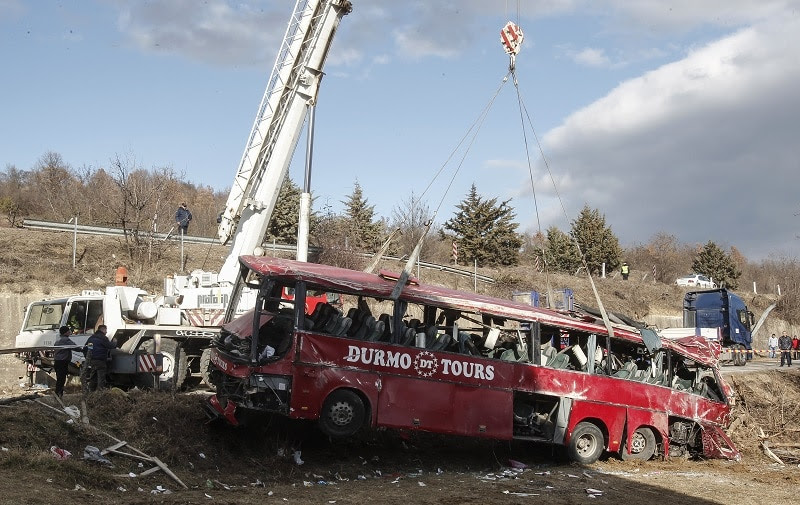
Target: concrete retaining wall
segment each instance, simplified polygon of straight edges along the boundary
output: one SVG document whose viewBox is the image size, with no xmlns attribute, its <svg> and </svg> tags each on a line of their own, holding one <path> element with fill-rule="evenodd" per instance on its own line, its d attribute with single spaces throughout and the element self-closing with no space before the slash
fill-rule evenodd
<svg viewBox="0 0 800 505">
<path fill-rule="evenodd" d="M 13 348 L 15 344 L 15 338 L 21 326 L 25 307 L 31 302 L 46 297 L 40 293 L 38 294 L 0 294 L 0 349 Z M 8 393 L 14 390 L 19 390 L 19 384 L 24 380 L 25 372 L 25 365 L 11 354 L 0 355 L 0 392 Z M 44 379 L 37 377 L 37 381 Z"/>
</svg>

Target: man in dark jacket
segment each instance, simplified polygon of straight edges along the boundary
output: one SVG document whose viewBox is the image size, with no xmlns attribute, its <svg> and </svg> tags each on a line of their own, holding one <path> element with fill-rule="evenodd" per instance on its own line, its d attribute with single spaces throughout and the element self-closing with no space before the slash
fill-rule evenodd
<svg viewBox="0 0 800 505">
<path fill-rule="evenodd" d="M 111 352 L 115 347 L 114 343 L 106 337 L 107 329 L 107 325 L 100 325 L 95 333 L 89 337 L 86 343 L 85 352 L 89 367 L 89 390 L 92 391 L 105 388 L 107 367 L 108 360 Z"/>
<path fill-rule="evenodd" d="M 786 331 L 784 331 L 781 336 L 778 340 L 778 345 L 781 355 L 780 367 L 784 366 L 785 361 L 789 367 L 791 367 L 792 355 L 791 357 L 792 339 L 788 335 Z"/>
<path fill-rule="evenodd" d="M 192 215 L 187 206 L 186 203 L 181 203 L 175 214 L 175 220 L 177 224 L 178 228 L 179 234 L 184 235 L 188 234 L 188 227 L 189 223 L 192 219 Z"/>
<path fill-rule="evenodd" d="M 56 350 L 54 356 L 54 368 L 56 375 L 56 380 L 55 393 L 58 397 L 62 397 L 65 384 L 68 372 L 68 368 L 72 355 L 72 349 L 67 348 Z M 54 344 L 56 346 L 75 346 L 75 344 L 69 337 L 72 329 L 68 326 L 62 326 L 59 331 L 59 337 Z"/>
</svg>

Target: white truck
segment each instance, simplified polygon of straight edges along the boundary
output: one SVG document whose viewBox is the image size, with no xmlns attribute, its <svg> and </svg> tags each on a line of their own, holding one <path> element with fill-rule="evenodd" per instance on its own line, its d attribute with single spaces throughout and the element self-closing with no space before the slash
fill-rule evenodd
<svg viewBox="0 0 800 505">
<path fill-rule="evenodd" d="M 212 337 L 218 333 L 239 270 L 238 259 L 240 255 L 261 253 L 261 246 L 282 184 L 285 178 L 304 123 L 310 111 L 306 174 L 301 203 L 297 259 L 306 261 L 308 238 L 308 217 L 310 213 L 310 158 L 313 136 L 313 113 L 326 58 L 341 19 L 353 9 L 350 0 L 297 0 L 249 137 L 225 208 L 220 217 L 218 236 L 222 244 L 231 243 L 229 253 L 219 273 L 196 271 L 189 275 L 177 275 L 165 280 L 164 296 L 157 297 L 127 286 L 111 286 L 103 293 L 88 293 L 32 303 L 28 308 L 15 347 L 27 349 L 50 345 L 55 339 L 59 326 L 70 323 L 74 313 L 85 312 L 73 340 L 84 343 L 101 317 L 108 328 L 108 336 L 132 353 L 160 351 L 163 356 L 163 371 L 160 376 L 161 388 L 172 389 L 181 387 L 189 376 L 204 376 L 210 354 L 206 348 Z M 18 353 L 31 369 L 51 366 L 47 353 L 34 351 Z M 119 379 L 126 383 L 135 382 L 121 373 Z M 240 310 L 248 304 L 246 298 L 238 304 Z"/>
<path fill-rule="evenodd" d="M 52 354 L 46 348 L 54 344 L 61 326 L 70 326 L 74 332 L 71 338 L 77 346 L 82 346 L 100 323 L 107 325 L 109 338 L 113 338 L 117 348 L 109 365 L 109 383 L 122 386 L 157 387 L 161 389 L 176 389 L 181 387 L 194 369 L 200 371 L 200 356 L 209 339 L 218 333 L 218 328 L 203 328 L 181 324 L 180 308 L 168 306 L 138 288 L 126 286 L 108 286 L 105 291 L 85 290 L 81 294 L 33 302 L 27 306 L 20 333 L 16 336 L 15 349 L 19 358 L 26 362 L 28 378 L 32 383 L 37 369 L 49 371 L 53 367 Z M 79 376 L 84 360 L 82 351 L 75 349 L 69 372 Z"/>
</svg>

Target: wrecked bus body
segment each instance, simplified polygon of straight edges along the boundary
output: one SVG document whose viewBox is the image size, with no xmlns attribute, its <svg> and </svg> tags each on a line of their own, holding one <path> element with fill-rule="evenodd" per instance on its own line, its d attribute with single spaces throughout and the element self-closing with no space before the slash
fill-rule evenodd
<svg viewBox="0 0 800 505">
<path fill-rule="evenodd" d="M 677 456 L 739 458 L 738 451 L 723 430 L 729 423 L 731 393 L 718 370 L 719 345 L 697 338 L 661 341 L 655 332 L 618 325 L 613 327 L 613 339 L 600 320 L 586 313 L 542 309 L 511 301 L 410 281 L 395 302 L 391 297 L 397 276 L 372 274 L 323 265 L 246 255 L 240 259 L 246 285 L 259 290 L 255 309 L 227 323 L 213 345 L 211 378 L 218 391 L 208 401 L 208 411 L 237 425 L 246 411 L 277 413 L 293 419 L 314 419 L 328 436 L 347 437 L 366 427 L 381 427 L 508 440 L 513 439 L 563 445 L 573 460 L 589 464 L 608 451 L 629 460 Z M 322 303 L 309 315 L 303 309 L 304 294 L 313 289 L 341 295 L 342 310 Z M 283 300 L 279 294 L 286 285 L 294 289 L 295 301 Z"/>
</svg>

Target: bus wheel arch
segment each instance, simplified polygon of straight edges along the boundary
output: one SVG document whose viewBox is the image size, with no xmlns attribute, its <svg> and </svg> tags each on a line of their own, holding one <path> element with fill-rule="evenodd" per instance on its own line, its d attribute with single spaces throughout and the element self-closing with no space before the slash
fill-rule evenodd
<svg viewBox="0 0 800 505">
<path fill-rule="evenodd" d="M 599 425 L 589 420 L 584 420 L 575 425 L 570 436 L 567 446 L 567 453 L 570 459 L 581 464 L 590 464 L 596 462 L 600 457 L 605 449 L 606 443 L 606 436 Z"/>
<path fill-rule="evenodd" d="M 646 461 L 652 458 L 656 453 L 658 441 L 654 429 L 647 426 L 640 426 L 632 433 L 631 438 L 630 449 L 627 445 L 627 435 L 620 448 L 620 455 L 622 460 L 627 461 L 633 460 Z"/>
<path fill-rule="evenodd" d="M 349 437 L 355 434 L 368 423 L 369 415 L 369 405 L 367 399 L 356 390 L 345 388 L 340 388 L 333 391 L 326 397 L 321 409 L 318 423 L 321 430 L 328 436 L 339 438 Z"/>
</svg>

